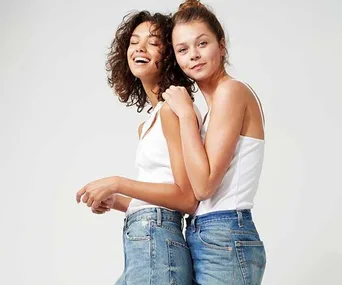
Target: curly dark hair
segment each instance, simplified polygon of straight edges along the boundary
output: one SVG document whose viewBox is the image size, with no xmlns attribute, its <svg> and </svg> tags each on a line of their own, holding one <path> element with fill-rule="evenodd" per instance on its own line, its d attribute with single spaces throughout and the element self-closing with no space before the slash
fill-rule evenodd
<svg viewBox="0 0 342 285">
<path fill-rule="evenodd" d="M 106 63 L 107 79 L 109 86 L 114 89 L 115 93 L 119 96 L 119 100 L 129 106 L 137 105 L 137 111 L 141 112 L 148 101 L 147 95 L 140 80 L 133 75 L 129 67 L 127 57 L 127 51 L 130 44 L 130 38 L 135 28 L 143 22 L 151 22 L 154 28 L 153 33 L 157 32 L 161 42 L 164 48 L 161 53 L 161 73 L 157 91 L 158 101 L 163 101 L 162 94 L 170 85 L 182 86 L 186 88 L 192 98 L 192 92 L 194 92 L 194 81 L 187 77 L 180 68 L 177 63 L 171 42 L 172 22 L 171 16 L 158 13 L 152 14 L 146 10 L 139 12 L 134 12 L 129 14 L 124 17 L 122 22 L 118 28 L 108 54 Z"/>
</svg>

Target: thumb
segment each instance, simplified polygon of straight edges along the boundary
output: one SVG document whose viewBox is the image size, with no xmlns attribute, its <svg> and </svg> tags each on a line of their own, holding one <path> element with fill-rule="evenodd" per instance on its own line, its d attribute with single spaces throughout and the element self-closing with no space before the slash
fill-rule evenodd
<svg viewBox="0 0 342 285">
<path fill-rule="evenodd" d="M 166 92 L 162 93 L 162 96 L 165 101 L 169 101 L 170 97 L 171 96 L 167 93 Z"/>
</svg>

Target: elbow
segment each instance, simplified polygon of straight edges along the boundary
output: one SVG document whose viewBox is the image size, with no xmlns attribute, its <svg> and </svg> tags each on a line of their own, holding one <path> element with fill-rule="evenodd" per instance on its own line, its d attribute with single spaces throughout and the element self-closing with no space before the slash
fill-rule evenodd
<svg viewBox="0 0 342 285">
<path fill-rule="evenodd" d="M 199 201 L 196 198 L 191 188 L 187 188 L 187 190 L 186 191 L 182 191 L 182 195 L 178 198 L 180 198 L 179 200 L 183 202 L 181 203 L 180 204 L 180 208 L 179 210 L 183 212 L 191 215 L 194 214 L 198 206 Z"/>
<path fill-rule="evenodd" d="M 193 194 L 192 197 L 188 199 L 187 208 L 185 212 L 190 215 L 194 214 L 198 206 L 199 202 Z"/>
<path fill-rule="evenodd" d="M 212 197 L 214 193 L 215 192 L 210 189 L 207 188 L 203 189 L 194 189 L 194 193 L 197 200 L 199 201 L 203 201 L 208 199 Z"/>
</svg>

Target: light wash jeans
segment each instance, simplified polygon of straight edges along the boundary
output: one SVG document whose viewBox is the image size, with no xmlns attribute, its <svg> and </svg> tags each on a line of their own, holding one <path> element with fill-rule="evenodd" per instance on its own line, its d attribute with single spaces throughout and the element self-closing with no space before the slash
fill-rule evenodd
<svg viewBox="0 0 342 285">
<path fill-rule="evenodd" d="M 123 237 L 125 264 L 124 272 L 120 278 L 115 284 L 120 285 L 192 285 L 192 263 L 189 249 L 182 234 L 183 218 L 179 212 L 171 211 L 161 208 L 147 208 L 136 212 L 126 217 L 124 224 Z"/>
<path fill-rule="evenodd" d="M 187 220 L 186 236 L 188 245 L 190 249 L 193 263 L 193 284 L 206 285 L 260 285 L 262 280 L 266 262 L 266 257 L 263 243 L 260 239 L 257 231 L 253 222 L 250 210 L 245 210 L 237 211 L 233 210 L 231 211 L 220 211 L 189 218 Z"/>
</svg>

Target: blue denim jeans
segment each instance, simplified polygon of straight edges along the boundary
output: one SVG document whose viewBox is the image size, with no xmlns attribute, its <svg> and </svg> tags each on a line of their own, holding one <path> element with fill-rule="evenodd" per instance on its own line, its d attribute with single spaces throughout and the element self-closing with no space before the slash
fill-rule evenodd
<svg viewBox="0 0 342 285">
<path fill-rule="evenodd" d="M 123 240 L 125 260 L 125 266 L 123 274 L 115 284 L 118 285 L 167 285 L 171 284 L 188 285 L 192 285 L 192 263 L 189 249 L 182 233 L 183 217 L 179 212 L 171 211 L 161 208 L 147 208 L 136 212 L 126 217 L 124 224 L 123 235 Z"/>
<path fill-rule="evenodd" d="M 237 211 L 234 210 L 230 211 L 220 211 L 189 218 L 187 220 L 186 239 L 191 252 L 193 264 L 193 284 L 208 285 L 257 285 L 261 284 L 266 262 L 266 257 L 263 243 L 260 239 L 257 231 L 253 222 L 250 210 L 245 210 Z"/>
</svg>

